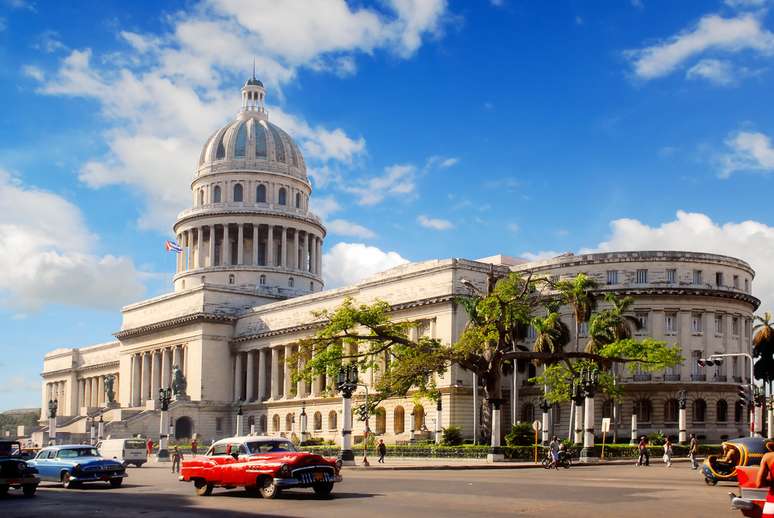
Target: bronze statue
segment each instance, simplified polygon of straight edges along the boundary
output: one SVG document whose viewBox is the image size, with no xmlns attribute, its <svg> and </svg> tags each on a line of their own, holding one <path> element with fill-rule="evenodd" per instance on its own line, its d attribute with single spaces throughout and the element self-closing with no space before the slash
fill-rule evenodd
<svg viewBox="0 0 774 518">
<path fill-rule="evenodd" d="M 172 381 L 172 388 L 174 396 L 183 396 L 186 394 L 187 382 L 183 374 L 181 369 L 176 365 L 174 365 L 172 371 L 173 380 Z"/>
<path fill-rule="evenodd" d="M 104 379 L 104 389 L 109 403 L 115 403 L 115 394 L 114 390 L 115 374 L 107 374 Z"/>
</svg>

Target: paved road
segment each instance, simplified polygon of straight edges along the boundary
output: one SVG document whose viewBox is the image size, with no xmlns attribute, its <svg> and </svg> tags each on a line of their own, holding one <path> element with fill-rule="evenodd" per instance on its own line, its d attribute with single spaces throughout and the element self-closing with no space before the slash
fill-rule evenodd
<svg viewBox="0 0 774 518">
<path fill-rule="evenodd" d="M 729 509 L 727 494 L 732 485 L 709 487 L 705 485 L 697 472 L 682 464 L 668 469 L 659 464 L 648 468 L 631 466 L 612 466 L 574 467 L 570 470 L 548 471 L 540 469 L 516 470 L 414 471 L 344 470 L 345 481 L 337 486 L 331 499 L 317 500 L 310 490 L 285 491 L 278 499 L 271 501 L 248 497 L 243 491 L 218 489 L 209 497 L 196 497 L 190 484 L 180 482 L 164 467 L 131 468 L 125 486 L 117 490 L 95 485 L 75 490 L 64 490 L 52 484 L 43 483 L 34 499 L 25 499 L 13 493 L 0 503 L 1 517 L 45 517 L 135 516 L 156 517 L 195 516 L 292 516 L 305 517 L 314 516 L 344 518 L 413 517 L 519 516 L 544 518 L 557 516 L 588 517 L 742 517 Z"/>
</svg>

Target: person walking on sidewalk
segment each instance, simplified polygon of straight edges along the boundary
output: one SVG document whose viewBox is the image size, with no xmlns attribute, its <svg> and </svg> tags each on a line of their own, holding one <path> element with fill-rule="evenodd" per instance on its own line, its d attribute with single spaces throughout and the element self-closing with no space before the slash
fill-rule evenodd
<svg viewBox="0 0 774 518">
<path fill-rule="evenodd" d="M 174 445 L 172 453 L 172 473 L 179 473 L 181 460 L 183 459 L 183 454 L 179 449 L 177 445 Z"/>
<path fill-rule="evenodd" d="M 549 466 L 549 470 L 552 467 L 558 470 L 559 468 L 558 462 L 559 460 L 559 454 L 560 444 L 557 436 L 553 436 L 552 440 L 549 444 L 549 450 L 551 457 L 551 462 Z"/>
<path fill-rule="evenodd" d="M 196 456 L 197 455 L 198 443 L 196 439 L 194 437 L 191 442 L 191 450 L 192 456 Z"/>
<path fill-rule="evenodd" d="M 648 441 L 646 436 L 641 436 L 640 441 L 638 445 L 639 456 L 636 466 L 649 466 L 649 460 Z"/>
<path fill-rule="evenodd" d="M 690 435 L 690 440 L 689 457 L 691 461 L 691 466 L 693 470 L 698 470 L 698 462 L 696 457 L 698 453 L 698 441 L 694 433 Z"/>
<path fill-rule="evenodd" d="M 671 440 L 668 435 L 664 444 L 664 449 L 663 460 L 667 467 L 672 467 L 672 462 L 671 460 L 673 451 L 672 450 L 672 444 Z"/>
<path fill-rule="evenodd" d="M 153 451 L 153 442 L 151 438 L 149 437 L 146 444 L 146 448 L 147 454 L 149 457 L 152 455 Z"/>
<path fill-rule="evenodd" d="M 377 451 L 379 456 L 378 461 L 378 463 L 384 463 L 384 459 L 387 451 L 386 446 L 381 438 L 377 447 Z"/>
</svg>

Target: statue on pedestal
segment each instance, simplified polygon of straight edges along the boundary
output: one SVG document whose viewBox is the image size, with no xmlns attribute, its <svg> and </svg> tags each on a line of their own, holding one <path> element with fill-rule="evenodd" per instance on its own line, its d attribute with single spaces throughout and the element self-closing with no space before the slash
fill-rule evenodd
<svg viewBox="0 0 774 518">
<path fill-rule="evenodd" d="M 176 365 L 172 368 L 172 390 L 174 395 L 176 399 L 180 399 L 186 396 L 187 382 L 183 374 L 181 369 Z"/>
<path fill-rule="evenodd" d="M 114 374 L 107 374 L 104 379 L 104 388 L 108 403 L 111 404 L 115 403 L 115 394 L 114 390 L 115 376 Z"/>
</svg>

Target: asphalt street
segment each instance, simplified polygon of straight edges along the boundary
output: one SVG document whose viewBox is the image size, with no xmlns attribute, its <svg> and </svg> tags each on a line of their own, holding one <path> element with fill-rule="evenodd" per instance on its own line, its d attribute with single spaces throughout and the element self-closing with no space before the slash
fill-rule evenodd
<svg viewBox="0 0 774 518">
<path fill-rule="evenodd" d="M 25 499 L 15 491 L 0 501 L 2 517 L 105 517 L 277 516 L 357 518 L 400 517 L 526 516 L 555 517 L 559 516 L 586 517 L 741 517 L 741 513 L 730 511 L 727 492 L 736 488 L 730 484 L 707 487 L 698 472 L 682 464 L 668 469 L 661 465 L 647 467 L 623 466 L 580 466 L 560 471 L 537 469 L 503 470 L 429 470 L 417 471 L 343 470 L 344 482 L 337 485 L 330 499 L 317 499 L 311 490 L 285 491 L 276 501 L 250 497 L 240 490 L 216 489 L 210 497 L 196 497 L 192 485 L 178 481 L 165 465 L 130 469 L 124 487 L 110 490 L 106 484 L 89 485 L 82 489 L 65 490 L 52 483 L 42 483 L 35 498 Z"/>
</svg>

